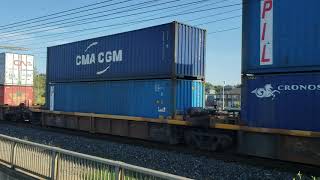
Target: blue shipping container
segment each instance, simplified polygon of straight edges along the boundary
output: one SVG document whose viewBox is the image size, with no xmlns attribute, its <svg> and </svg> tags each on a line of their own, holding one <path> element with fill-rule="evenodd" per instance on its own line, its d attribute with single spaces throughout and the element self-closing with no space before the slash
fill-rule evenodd
<svg viewBox="0 0 320 180">
<path fill-rule="evenodd" d="M 320 71 L 320 15 L 319 10 L 320 4 L 320 0 L 310 0 L 306 1 L 296 0 L 264 0 L 260 1 L 256 0 L 244 0 L 243 12 L 242 69 L 242 74 L 255 74 L 283 72 L 293 72 Z"/>
<path fill-rule="evenodd" d="M 320 121 L 319 117 L 320 101 L 320 73 L 311 73 L 299 74 L 291 73 L 293 74 L 279 75 L 262 75 L 244 78 L 243 80 L 241 118 L 250 126 L 258 127 L 275 128 L 297 130 L 303 130 L 320 131 Z"/>
<path fill-rule="evenodd" d="M 140 80 L 118 81 L 83 82 L 67 83 L 58 83 L 50 84 L 50 95 L 49 102 L 51 110 L 59 111 L 92 113 L 118 115 L 133 116 L 153 118 L 157 118 L 161 117 L 168 118 L 173 116 L 175 111 L 178 114 L 184 114 L 188 108 L 195 107 L 204 107 L 204 85 L 202 81 L 194 80 L 180 80 L 174 81 L 166 79 L 161 80 Z M 172 92 L 175 88 L 175 93 Z"/>
<path fill-rule="evenodd" d="M 49 82 L 93 81 L 100 80 L 107 80 L 161 78 L 183 77 L 184 78 L 204 79 L 205 71 L 205 36 L 207 31 L 194 27 L 174 22 L 166 24 L 123 33 L 66 44 L 48 48 L 47 76 Z"/>
</svg>

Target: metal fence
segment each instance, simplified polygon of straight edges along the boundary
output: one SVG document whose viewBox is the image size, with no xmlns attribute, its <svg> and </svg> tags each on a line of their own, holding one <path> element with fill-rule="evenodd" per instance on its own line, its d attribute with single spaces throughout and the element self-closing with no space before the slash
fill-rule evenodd
<svg viewBox="0 0 320 180">
<path fill-rule="evenodd" d="M 148 180 L 160 180 L 164 179 L 177 180 L 186 180 L 189 178 L 186 178 L 157 171 L 140 167 L 127 164 L 122 162 L 109 160 L 66 150 L 60 148 L 52 147 L 18 139 L 3 135 L 0 135 L 0 162 L 16 170 L 21 171 L 34 176 L 45 179 L 60 180 L 76 180 L 80 179 L 89 180 L 141 180 L 139 179 Z"/>
</svg>

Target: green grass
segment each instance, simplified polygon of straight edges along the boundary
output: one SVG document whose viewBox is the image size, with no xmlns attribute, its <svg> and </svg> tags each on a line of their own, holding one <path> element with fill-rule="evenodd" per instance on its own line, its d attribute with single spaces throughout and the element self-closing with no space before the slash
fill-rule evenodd
<svg viewBox="0 0 320 180">
<path fill-rule="evenodd" d="M 320 177 L 318 177 L 310 175 L 306 175 L 299 171 L 295 176 L 294 178 L 293 176 L 293 180 L 320 180 Z"/>
</svg>

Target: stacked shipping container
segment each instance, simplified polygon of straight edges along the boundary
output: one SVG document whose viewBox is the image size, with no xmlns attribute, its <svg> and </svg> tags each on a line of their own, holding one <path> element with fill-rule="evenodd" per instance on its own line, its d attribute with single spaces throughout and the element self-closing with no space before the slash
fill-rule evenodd
<svg viewBox="0 0 320 180">
<path fill-rule="evenodd" d="M 253 126 L 272 128 L 307 130 L 320 131 L 320 122 L 316 113 L 320 106 L 318 100 L 320 97 L 320 59 L 320 19 L 318 8 L 320 5 L 320 1 L 316 0 L 310 0 L 306 3 L 302 3 L 298 0 L 284 1 L 268 0 L 258 1 L 244 0 L 243 21 L 243 49 L 242 70 L 243 74 L 242 109 L 242 118 L 248 125 Z"/>
<path fill-rule="evenodd" d="M 29 55 L 18 54 L 10 53 L 1 53 L 0 56 L 0 104 L 5 104 L 13 106 L 17 106 L 21 103 L 25 103 L 27 105 L 33 105 L 33 74 L 34 60 L 33 56 Z"/>
<path fill-rule="evenodd" d="M 166 24 L 118 34 L 86 40 L 48 48 L 47 79 L 47 90 L 48 108 L 52 110 L 79 112 L 84 112 L 157 118 L 161 117 L 168 118 L 185 113 L 189 107 L 204 107 L 203 96 L 203 87 L 205 60 L 205 30 L 174 22 Z"/>
</svg>

